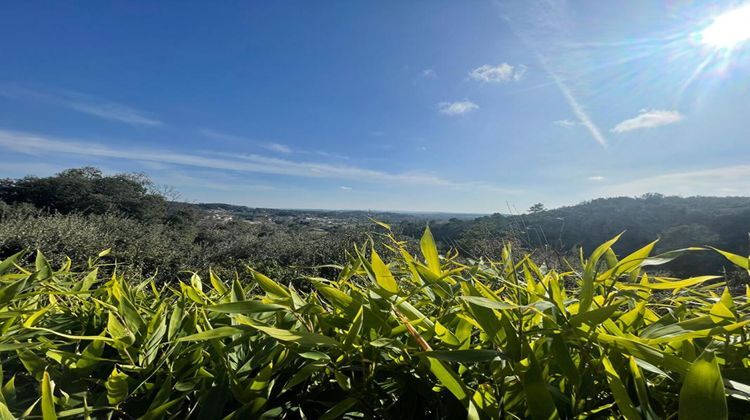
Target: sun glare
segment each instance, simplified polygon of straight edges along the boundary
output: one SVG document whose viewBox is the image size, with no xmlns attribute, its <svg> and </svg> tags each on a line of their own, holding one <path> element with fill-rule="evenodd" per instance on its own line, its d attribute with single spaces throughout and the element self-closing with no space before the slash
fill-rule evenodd
<svg viewBox="0 0 750 420">
<path fill-rule="evenodd" d="M 750 3 L 735 9 L 729 11 L 714 18 L 713 22 L 700 33 L 702 43 L 718 48 L 730 49 L 743 42 L 750 39 Z"/>
</svg>

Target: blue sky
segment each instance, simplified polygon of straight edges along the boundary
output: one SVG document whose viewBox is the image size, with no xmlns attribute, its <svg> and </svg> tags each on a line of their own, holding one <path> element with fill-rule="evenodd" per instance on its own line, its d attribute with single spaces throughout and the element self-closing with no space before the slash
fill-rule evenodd
<svg viewBox="0 0 750 420">
<path fill-rule="evenodd" d="M 659 1 L 545 1 L 505 2 L 157 2 L 1 2 L 0 13 L 0 177 L 52 174 L 68 167 L 94 165 L 108 172 L 144 171 L 159 184 L 174 187 L 187 201 L 224 202 L 262 207 L 487 212 L 521 210 L 538 201 L 554 207 L 603 196 L 638 195 L 648 192 L 684 195 L 750 195 L 750 42 L 721 47 L 707 42 L 703 32 L 719 15 L 743 6 L 743 2 Z"/>
</svg>

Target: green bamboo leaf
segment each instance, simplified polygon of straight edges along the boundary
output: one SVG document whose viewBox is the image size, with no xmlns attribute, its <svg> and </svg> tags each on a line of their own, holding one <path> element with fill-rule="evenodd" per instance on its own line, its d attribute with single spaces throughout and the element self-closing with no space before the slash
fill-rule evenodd
<svg viewBox="0 0 750 420">
<path fill-rule="evenodd" d="M 558 417 L 558 412 L 547 386 L 548 381 L 544 378 L 543 373 L 533 354 L 534 353 L 530 353 L 529 358 L 529 364 L 528 368 L 524 374 L 522 383 L 524 391 L 526 395 L 527 406 L 532 419 L 546 420 Z"/>
<path fill-rule="evenodd" d="M 572 326 L 577 327 L 584 324 L 594 327 L 600 324 L 611 317 L 621 304 L 616 303 L 608 306 L 591 310 L 585 313 L 579 313 L 570 318 L 569 322 Z"/>
<path fill-rule="evenodd" d="M 46 373 L 47 363 L 44 359 L 38 356 L 33 352 L 29 350 L 24 349 L 17 351 L 19 359 L 28 372 L 32 374 L 37 380 L 41 380 Z"/>
<path fill-rule="evenodd" d="M 581 378 L 580 373 L 570 354 L 570 350 L 567 346 L 563 338 L 559 335 L 555 335 L 552 340 L 550 347 L 553 362 L 557 365 L 573 386 L 578 387 L 581 382 Z"/>
<path fill-rule="evenodd" d="M 635 406 L 629 396 L 625 385 L 607 357 L 605 355 L 602 359 L 602 364 L 604 367 L 610 389 L 618 407 L 623 416 L 628 420 L 639 420 L 641 417 Z"/>
<path fill-rule="evenodd" d="M 94 340 L 89 343 L 81 354 L 81 357 L 76 361 L 75 368 L 77 371 L 84 372 L 88 372 L 101 362 L 101 358 L 104 350 L 104 341 L 98 340 Z"/>
<path fill-rule="evenodd" d="M 16 351 L 18 350 L 36 347 L 40 345 L 37 343 L 0 343 L 0 352 Z"/>
<path fill-rule="evenodd" d="M 24 255 L 27 251 L 21 251 L 12 255 L 0 262 L 0 275 L 5 274 L 9 269 L 13 267 L 17 260 Z"/>
<path fill-rule="evenodd" d="M 356 339 L 360 334 L 362 328 L 363 322 L 363 309 L 364 309 L 361 305 L 346 335 L 342 344 L 342 347 L 347 350 L 352 348 Z"/>
<path fill-rule="evenodd" d="M 107 391 L 107 400 L 110 405 L 116 406 L 125 401 L 129 394 L 128 375 L 120 371 L 115 366 L 105 383 L 105 387 Z"/>
<path fill-rule="evenodd" d="M 376 220 L 372 218 L 368 218 L 374 223 L 377 224 L 382 227 L 389 231 L 391 230 L 391 226 L 389 224 Z"/>
<path fill-rule="evenodd" d="M 750 258 L 738 255 L 711 247 L 711 248 L 723 256 L 728 260 L 734 264 L 746 270 L 750 273 Z"/>
<path fill-rule="evenodd" d="M 232 287 L 230 295 L 230 301 L 234 302 L 235 301 L 240 301 L 245 300 L 245 291 L 242 285 L 236 277 L 232 283 Z"/>
<path fill-rule="evenodd" d="M 174 307 L 170 316 L 167 332 L 167 340 L 173 340 L 176 336 L 179 331 L 184 318 L 184 302 L 177 302 Z"/>
<path fill-rule="evenodd" d="M 48 278 L 52 276 L 53 271 L 49 263 L 41 251 L 37 250 L 35 261 L 36 277 L 39 280 L 43 280 Z"/>
<path fill-rule="evenodd" d="M 7 404 L 11 406 L 15 405 L 16 401 L 15 374 L 3 385 L 2 384 L 2 379 L 0 379 L 0 396 L 0 402 Z M 0 365 L 0 378 L 4 377 L 2 376 L 2 368 Z"/>
<path fill-rule="evenodd" d="M 495 394 L 494 389 L 489 383 L 483 383 L 478 386 L 472 398 L 473 403 L 490 419 L 500 419 L 501 410 L 500 409 L 498 400 Z"/>
<path fill-rule="evenodd" d="M 657 419 L 658 417 L 654 412 L 650 404 L 648 390 L 646 380 L 641 369 L 638 365 L 636 358 L 630 355 L 629 360 L 629 366 L 632 376 L 640 406 L 641 411 L 647 419 Z"/>
<path fill-rule="evenodd" d="M 307 380 L 315 374 L 325 368 L 325 363 L 316 362 L 312 362 L 305 365 L 294 374 L 284 385 L 283 390 L 289 389 Z"/>
<path fill-rule="evenodd" d="M 672 289 L 676 292 L 681 289 L 699 284 L 708 281 L 720 278 L 722 276 L 700 276 L 698 277 L 693 277 L 686 279 L 675 281 L 669 281 L 653 282 L 637 285 L 639 286 L 655 290 L 668 290 Z"/>
<path fill-rule="evenodd" d="M 343 400 L 338 403 L 331 408 L 323 414 L 320 418 L 320 420 L 332 420 L 341 418 L 345 414 L 353 407 L 359 402 L 355 399 L 350 397 Z"/>
<path fill-rule="evenodd" d="M 652 257 L 647 258 L 641 263 L 641 267 L 662 265 L 670 262 L 684 255 L 689 252 L 701 251 L 705 251 L 707 248 L 695 247 L 686 248 L 669 251 Z"/>
<path fill-rule="evenodd" d="M 373 248 L 371 256 L 372 261 L 371 263 L 376 279 L 378 285 L 391 294 L 397 294 L 399 290 L 398 285 L 393 275 L 374 249 Z"/>
<path fill-rule="evenodd" d="M 457 346 L 461 344 L 461 343 L 458 339 L 449 329 L 442 325 L 439 321 L 435 321 L 434 328 L 435 336 L 442 341 L 447 344 L 451 346 Z"/>
<path fill-rule="evenodd" d="M 53 393 L 54 385 L 51 380 L 49 374 L 45 371 L 43 375 L 41 386 L 41 402 L 42 416 L 43 420 L 56 420 L 57 416 L 55 408 Z"/>
<path fill-rule="evenodd" d="M 264 292 L 273 297 L 284 299 L 290 299 L 291 296 L 287 288 L 279 284 L 273 280 L 266 276 L 256 271 L 251 269 L 251 273 L 254 279 L 258 284 Z"/>
<path fill-rule="evenodd" d="M 190 279 L 190 285 L 196 290 L 203 292 L 203 285 L 202 281 L 200 277 L 197 273 L 193 273 Z"/>
<path fill-rule="evenodd" d="M 506 355 L 496 350 L 482 349 L 467 349 L 463 350 L 430 351 L 414 353 L 414 355 L 418 356 L 422 355 L 439 360 L 448 362 L 467 363 L 478 363 L 491 361 L 497 358 L 506 358 Z"/>
<path fill-rule="evenodd" d="M 11 413 L 7 406 L 4 402 L 0 401 L 0 420 L 16 420 L 15 416 Z"/>
<path fill-rule="evenodd" d="M 40 327 L 27 327 L 31 330 L 42 331 L 46 332 L 62 337 L 72 340 L 80 341 L 82 340 L 86 341 L 90 340 L 95 341 L 102 341 L 112 343 L 117 340 L 100 335 L 96 336 L 84 336 L 67 334 L 56 331 L 51 329 Z"/>
<path fill-rule="evenodd" d="M 224 295 L 228 290 L 220 278 L 212 271 L 214 270 L 209 269 L 209 276 L 212 286 L 220 295 Z"/>
<path fill-rule="evenodd" d="M 640 269 L 640 268 L 648 258 L 651 252 L 658 241 L 656 240 L 629 255 L 622 259 L 613 266 L 610 269 L 598 276 L 597 280 L 601 281 L 610 277 L 615 274 L 620 275 L 629 273 L 633 273 L 636 277 Z M 609 248 L 607 255 L 612 252 Z"/>
<path fill-rule="evenodd" d="M 141 417 L 137 420 L 155 420 L 164 418 L 167 413 L 169 409 L 177 405 L 183 401 L 183 397 L 178 397 L 159 406 L 150 409 Z"/>
<path fill-rule="evenodd" d="M 313 281 L 314 287 L 334 306 L 346 312 L 351 312 L 354 307 L 353 303 L 354 299 L 348 294 L 336 288 L 324 284 L 318 281 Z"/>
<path fill-rule="evenodd" d="M 108 315 L 107 331 L 112 339 L 125 345 L 132 345 L 135 341 L 135 336 L 118 318 L 115 313 L 110 311 Z"/>
<path fill-rule="evenodd" d="M 214 312 L 233 314 L 249 314 L 267 312 L 273 312 L 288 309 L 284 306 L 275 304 L 270 304 L 255 300 L 245 301 L 233 302 L 209 306 L 204 309 Z"/>
<path fill-rule="evenodd" d="M 96 283 L 98 274 L 98 266 L 86 275 L 82 281 L 80 286 L 79 291 L 89 291 L 91 287 Z"/>
<path fill-rule="evenodd" d="M 605 347 L 617 350 L 628 356 L 633 356 L 661 369 L 669 370 L 681 373 L 686 373 L 690 365 L 688 361 L 659 349 L 629 338 L 616 336 L 602 333 L 597 333 L 592 335 L 593 338 Z"/>
<path fill-rule="evenodd" d="M 428 226 L 427 226 L 420 241 L 420 247 L 428 268 L 435 274 L 439 276 L 441 273 L 441 267 L 437 247 L 433 236 Z"/>
<path fill-rule="evenodd" d="M 240 326 L 224 326 L 212 329 L 183 337 L 178 338 L 176 342 L 195 341 L 205 341 L 224 338 L 239 334 L 242 334 L 248 331 L 248 329 Z"/>
<path fill-rule="evenodd" d="M 303 331 L 294 331 L 265 326 L 254 324 L 247 324 L 255 329 L 259 330 L 280 341 L 290 343 L 296 343 L 305 346 L 316 346 L 316 345 L 337 347 L 341 344 L 334 339 L 324 335 Z"/>
<path fill-rule="evenodd" d="M 505 302 L 497 301 L 489 299 L 485 297 L 475 296 L 461 296 L 461 299 L 468 302 L 485 308 L 501 310 L 515 309 L 520 307 L 518 305 L 512 304 Z"/>
<path fill-rule="evenodd" d="M 580 294 L 579 313 L 586 313 L 593 301 L 594 291 L 594 284 L 596 277 L 596 269 L 600 259 L 622 235 L 621 233 L 614 238 L 599 246 L 591 255 L 584 268 L 581 291 Z"/>
<path fill-rule="evenodd" d="M 425 356 L 431 372 L 445 388 L 449 390 L 464 406 L 467 410 L 467 419 L 479 419 L 477 410 L 468 393 L 468 389 L 455 372 L 438 359 L 430 356 Z"/>
<path fill-rule="evenodd" d="M 704 354 L 691 365 L 683 381 L 679 398 L 679 418 L 682 420 L 728 419 L 728 411 L 724 385 L 718 363 L 712 352 L 704 352 Z"/>
<path fill-rule="evenodd" d="M 0 305 L 5 305 L 12 301 L 25 287 L 27 282 L 27 276 L 6 286 L 0 287 Z"/>
</svg>

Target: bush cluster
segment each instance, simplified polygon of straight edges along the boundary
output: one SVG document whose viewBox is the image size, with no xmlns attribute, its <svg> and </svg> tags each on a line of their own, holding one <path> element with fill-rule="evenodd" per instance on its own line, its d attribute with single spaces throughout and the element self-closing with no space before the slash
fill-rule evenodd
<svg viewBox="0 0 750 420">
<path fill-rule="evenodd" d="M 382 245 L 393 251 L 392 258 L 383 257 L 371 244 L 354 248 L 335 276 L 306 278 L 310 291 L 250 269 L 248 281 L 195 274 L 183 282 L 159 285 L 152 280 L 101 274 L 111 258 L 106 251 L 89 260 L 85 272 L 73 272 L 69 261 L 55 269 L 40 252 L 32 265 L 21 267 L 22 253 L 0 262 L 0 310 L 3 332 L 0 342 L 0 419 L 18 417 L 161 418 L 385 418 L 416 419 L 583 418 L 587 417 L 717 419 L 748 412 L 750 397 L 747 295 L 731 296 L 720 276 L 703 276 L 680 279 L 650 275 L 645 270 L 700 251 L 681 250 L 652 255 L 654 242 L 620 259 L 611 251 L 617 237 L 596 248 L 577 271 L 548 270 L 506 245 L 499 260 L 463 264 L 454 255 L 440 256 L 429 229 L 421 239 L 419 257 L 390 235 Z M 717 254 L 744 270 L 750 269 L 749 259 L 719 250 Z"/>
</svg>

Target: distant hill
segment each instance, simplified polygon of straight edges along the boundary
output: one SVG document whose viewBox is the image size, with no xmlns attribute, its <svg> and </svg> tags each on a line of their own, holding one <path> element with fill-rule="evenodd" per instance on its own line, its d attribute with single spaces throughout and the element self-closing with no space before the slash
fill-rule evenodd
<svg viewBox="0 0 750 420">
<path fill-rule="evenodd" d="M 496 241 L 501 238 L 513 238 L 528 248 L 546 247 L 566 251 L 582 246 L 586 252 L 590 252 L 598 245 L 620 233 L 625 232 L 614 248 L 623 256 L 656 239 L 661 239 L 655 248 L 657 252 L 691 246 L 709 245 L 743 255 L 750 254 L 750 197 L 678 197 L 649 194 L 637 198 L 623 197 L 596 199 L 576 205 L 521 215 L 507 215 L 495 214 L 468 221 L 453 220 L 433 226 L 434 235 L 446 245 L 455 245 L 466 251 L 480 253 L 487 250 L 486 241 Z M 709 253 L 689 260 L 692 266 L 681 266 L 678 260 L 671 268 L 694 272 L 704 271 L 708 267 L 716 270 L 724 261 Z"/>
<path fill-rule="evenodd" d="M 221 203 L 200 203 L 195 205 L 199 210 L 214 212 L 222 212 L 228 215 L 247 220 L 292 219 L 318 218 L 350 223 L 359 222 L 371 223 L 371 219 L 391 223 L 397 223 L 409 221 L 425 223 L 427 221 L 471 220 L 485 215 L 482 214 L 453 213 L 437 212 L 414 212 L 355 210 L 329 210 L 307 209 L 281 209 L 259 208 Z"/>
</svg>

